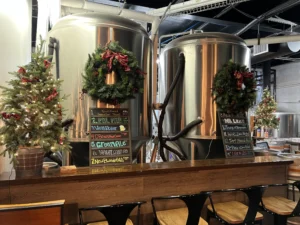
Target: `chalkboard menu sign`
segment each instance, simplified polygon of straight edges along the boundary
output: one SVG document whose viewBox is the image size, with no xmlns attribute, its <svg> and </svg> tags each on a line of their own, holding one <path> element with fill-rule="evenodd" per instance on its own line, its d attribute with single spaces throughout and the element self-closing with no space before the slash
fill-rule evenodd
<svg viewBox="0 0 300 225">
<path fill-rule="evenodd" d="M 219 121 L 220 125 L 223 142 L 225 154 L 226 158 L 249 157 L 254 157 L 254 154 L 252 140 L 248 124 L 247 118 L 245 113 L 240 113 L 235 115 L 223 113 L 218 112 Z"/>
<path fill-rule="evenodd" d="M 90 166 L 116 165 L 121 164 L 130 164 L 132 160 L 131 147 L 131 135 L 130 124 L 129 109 L 121 108 L 90 108 L 90 145 L 89 152 Z"/>
</svg>

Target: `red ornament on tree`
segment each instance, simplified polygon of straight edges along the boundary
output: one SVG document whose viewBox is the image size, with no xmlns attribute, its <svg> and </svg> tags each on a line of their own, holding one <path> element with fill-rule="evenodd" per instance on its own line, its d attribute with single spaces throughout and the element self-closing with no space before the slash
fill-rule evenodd
<svg viewBox="0 0 300 225">
<path fill-rule="evenodd" d="M 65 144 L 64 143 L 65 138 L 64 137 L 60 137 L 59 140 L 59 144 L 61 145 Z"/>
<path fill-rule="evenodd" d="M 44 60 L 44 65 L 46 69 L 50 67 L 51 65 L 51 64 L 48 60 Z"/>
<path fill-rule="evenodd" d="M 22 67 L 21 66 L 17 72 L 20 74 L 26 74 L 26 70 Z"/>
</svg>

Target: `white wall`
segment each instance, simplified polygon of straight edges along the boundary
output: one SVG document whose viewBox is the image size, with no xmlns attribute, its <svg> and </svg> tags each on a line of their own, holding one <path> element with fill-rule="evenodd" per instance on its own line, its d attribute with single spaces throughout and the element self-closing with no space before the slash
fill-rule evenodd
<svg viewBox="0 0 300 225">
<path fill-rule="evenodd" d="M 277 86 L 276 91 L 277 91 L 276 98 L 278 105 L 278 111 L 283 112 L 289 112 L 300 113 L 300 62 L 295 62 L 297 63 L 290 63 L 274 67 L 276 71 Z"/>
<path fill-rule="evenodd" d="M 8 85 L 4 82 L 10 80 L 11 76 L 8 72 L 15 71 L 18 69 L 17 66 L 21 66 L 30 62 L 31 52 L 31 20 L 32 0 L 9 0 L 5 1 L 1 1 L 0 12 L 0 44 L 1 48 L 0 55 L 0 85 Z M 11 167 L 7 159 L 0 158 L 0 171 L 10 171 Z M 4 148 L 1 146 L 0 151 Z"/>
</svg>

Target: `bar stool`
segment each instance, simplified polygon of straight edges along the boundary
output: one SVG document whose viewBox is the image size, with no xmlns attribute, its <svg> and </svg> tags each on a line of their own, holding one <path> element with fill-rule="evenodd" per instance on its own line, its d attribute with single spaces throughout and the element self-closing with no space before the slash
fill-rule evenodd
<svg viewBox="0 0 300 225">
<path fill-rule="evenodd" d="M 300 189 L 300 181 L 297 181 L 292 184 L 293 192 L 293 200 L 292 200 L 279 196 L 263 197 L 262 200 L 261 205 L 264 210 L 274 216 L 274 225 L 286 225 L 288 217 L 300 216 L 300 198 L 297 203 L 296 201 L 295 203 L 295 187 L 297 187 L 299 191 Z M 272 185 L 268 185 L 271 187 L 288 186 L 288 184 L 276 184 Z"/>
<path fill-rule="evenodd" d="M 63 225 L 63 214 L 64 200 L 59 200 L 57 201 L 53 201 L 43 202 L 24 204 L 20 204 L 0 205 L 0 224 L 3 225 Z"/>
<path fill-rule="evenodd" d="M 141 201 L 139 202 L 125 203 L 121 204 L 109 205 L 97 206 L 84 208 L 80 208 L 79 210 L 79 214 L 80 224 L 83 225 L 133 225 L 132 221 L 129 218 L 130 214 L 135 207 L 138 207 L 137 220 L 137 225 L 139 224 L 140 214 L 140 208 L 142 204 L 147 203 Z M 97 222 L 87 223 L 83 221 L 83 212 L 85 211 L 97 211 L 103 214 L 105 217 L 107 221 L 103 221 Z"/>
<path fill-rule="evenodd" d="M 154 224 L 165 225 L 184 225 L 182 224 L 191 225 L 209 225 L 205 220 L 201 218 L 201 212 L 205 202 L 211 192 L 200 192 L 202 193 L 189 195 L 174 196 L 156 197 L 151 200 L 154 216 Z M 157 211 L 155 207 L 155 201 L 162 200 L 169 200 L 172 199 L 180 199 L 185 203 L 186 207 L 182 208 L 167 210 Z"/>
<path fill-rule="evenodd" d="M 217 219 L 224 224 L 246 225 L 251 224 L 262 224 L 263 216 L 262 214 L 258 212 L 260 202 L 263 194 L 267 186 L 253 186 L 253 187 L 237 189 L 232 189 L 213 191 L 213 193 L 222 192 L 243 191 L 247 196 L 249 201 L 248 206 L 242 203 L 237 201 L 233 201 L 221 203 L 214 204 L 211 196 L 209 196 L 211 204 L 207 206 L 208 211 L 207 212 L 207 220 L 209 224 L 211 216 L 212 217 Z"/>
</svg>

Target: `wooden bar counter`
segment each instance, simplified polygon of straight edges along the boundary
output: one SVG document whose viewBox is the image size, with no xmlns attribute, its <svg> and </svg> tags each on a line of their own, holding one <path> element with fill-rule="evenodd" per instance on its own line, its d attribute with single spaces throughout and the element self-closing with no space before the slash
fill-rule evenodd
<svg viewBox="0 0 300 225">
<path fill-rule="evenodd" d="M 53 169 L 43 173 L 43 177 L 31 178 L 15 178 L 13 173 L 9 180 L 10 173 L 5 173 L 0 176 L 0 204 L 12 204 L 66 199 L 65 223 L 78 223 L 78 217 L 77 207 L 83 207 L 99 205 L 142 200 L 147 201 L 146 205 L 143 205 L 141 211 L 143 215 L 144 224 L 152 224 L 152 210 L 150 202 L 151 197 L 160 196 L 194 193 L 211 190 L 231 188 L 248 187 L 254 185 L 285 183 L 287 179 L 287 171 L 288 165 L 294 162 L 273 156 L 264 156 L 260 157 L 239 159 L 224 159 L 202 160 L 145 164 L 137 164 L 122 166 L 93 167 L 77 168 L 77 172 L 73 174 L 61 175 L 58 170 Z M 220 193 L 224 195 L 216 199 L 223 201 L 231 199 L 244 199 L 239 194 Z M 173 204 L 164 204 L 162 208 L 173 208 L 178 206 Z M 284 195 L 285 191 L 281 191 L 280 195 Z"/>
</svg>

